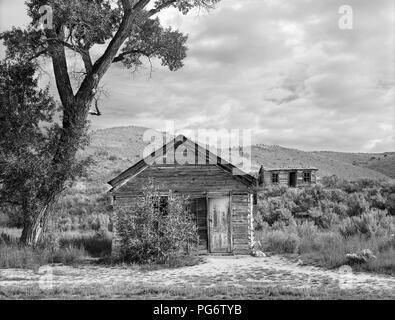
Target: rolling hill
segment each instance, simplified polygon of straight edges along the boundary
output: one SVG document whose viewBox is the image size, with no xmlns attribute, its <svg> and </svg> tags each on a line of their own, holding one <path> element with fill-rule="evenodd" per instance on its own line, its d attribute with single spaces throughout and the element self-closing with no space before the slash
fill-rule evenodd
<svg viewBox="0 0 395 320">
<path fill-rule="evenodd" d="M 375 153 L 345 153 L 326 151 L 320 151 L 318 152 L 313 152 L 313 153 L 324 157 L 333 159 L 352 164 L 356 166 L 367 168 L 381 173 L 394 179 L 395 179 L 395 152 Z"/>
<path fill-rule="evenodd" d="M 319 169 L 317 177 L 321 177 L 335 174 L 347 180 L 353 180 L 361 178 L 384 179 L 394 178 L 395 158 L 395 152 L 388 152 L 384 154 L 345 153 L 324 151 L 308 152 L 276 146 L 256 145 L 251 148 L 252 159 L 255 167 L 262 165 L 273 167 L 286 163 L 301 164 L 315 167 Z M 89 173 L 90 179 L 100 184 L 106 184 L 106 182 L 141 159 L 143 150 L 146 145 L 143 141 L 143 135 L 147 128 L 139 127 L 118 127 L 114 128 L 98 130 L 92 134 L 91 143 L 81 154 L 83 157 L 90 156 L 95 160 L 95 164 L 90 167 Z"/>
</svg>

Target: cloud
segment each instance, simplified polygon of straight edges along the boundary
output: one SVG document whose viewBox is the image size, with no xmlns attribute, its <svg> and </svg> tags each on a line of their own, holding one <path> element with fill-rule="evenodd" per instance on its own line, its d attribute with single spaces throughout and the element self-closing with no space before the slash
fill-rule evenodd
<svg viewBox="0 0 395 320">
<path fill-rule="evenodd" d="M 340 15 L 338 11 L 343 2 L 339 0 L 312 1 L 308 0 L 289 1 L 283 0 L 222 0 L 217 9 L 208 13 L 195 11 L 184 17 L 172 9 L 160 15 L 160 21 L 189 35 L 188 45 L 189 49 L 184 69 L 173 73 L 154 62 L 152 78 L 148 67 L 136 74 L 132 74 L 120 65 L 114 65 L 103 80 L 110 95 L 102 101 L 102 117 L 92 119 L 93 129 L 123 125 L 142 125 L 164 130 L 166 120 L 174 120 L 177 128 L 253 129 L 255 143 L 278 144 L 310 150 L 325 149 L 344 151 L 386 151 L 395 149 L 394 128 L 395 41 L 394 2 L 389 0 L 350 0 L 346 3 L 354 9 L 354 30 L 341 30 L 338 26 Z"/>
</svg>

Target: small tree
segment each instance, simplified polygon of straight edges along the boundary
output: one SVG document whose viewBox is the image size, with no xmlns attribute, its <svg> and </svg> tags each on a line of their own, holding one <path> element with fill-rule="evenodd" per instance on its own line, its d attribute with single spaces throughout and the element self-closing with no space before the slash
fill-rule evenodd
<svg viewBox="0 0 395 320">
<path fill-rule="evenodd" d="M 166 263 L 171 258 L 186 255 L 196 254 L 199 240 L 197 227 L 192 219 L 192 215 L 188 207 L 188 198 L 181 196 L 170 194 L 166 201 L 159 194 L 153 184 L 149 184 L 144 190 L 142 195 L 136 198 L 133 205 L 131 207 L 119 210 L 116 215 L 116 231 L 120 241 L 120 258 L 125 261 L 139 263 L 149 263 L 153 262 Z"/>
</svg>

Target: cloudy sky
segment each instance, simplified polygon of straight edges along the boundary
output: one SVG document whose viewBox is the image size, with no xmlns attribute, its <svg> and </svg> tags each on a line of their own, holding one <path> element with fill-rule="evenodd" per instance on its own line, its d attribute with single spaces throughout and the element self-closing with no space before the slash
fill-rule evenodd
<svg viewBox="0 0 395 320">
<path fill-rule="evenodd" d="M 253 129 L 253 143 L 275 144 L 307 150 L 324 150 L 378 152 L 395 150 L 394 124 L 395 44 L 395 5 L 393 0 L 292 0 L 222 0 L 217 9 L 209 13 L 195 11 L 184 17 L 174 10 L 168 10 L 160 16 L 162 23 L 189 34 L 188 57 L 182 70 L 173 73 L 155 63 L 151 78 L 148 66 L 137 74 L 132 74 L 120 65 L 113 65 L 111 70 L 103 80 L 108 96 L 102 100 L 102 116 L 92 118 L 92 128 L 99 128 L 132 125 L 139 125 L 164 130 L 166 121 L 175 121 L 176 129 Z M 23 0 L 0 0 L 0 32 L 14 26 L 28 23 Z M 339 8 L 343 5 L 349 5 L 353 10 L 353 29 L 339 29 Z"/>
</svg>

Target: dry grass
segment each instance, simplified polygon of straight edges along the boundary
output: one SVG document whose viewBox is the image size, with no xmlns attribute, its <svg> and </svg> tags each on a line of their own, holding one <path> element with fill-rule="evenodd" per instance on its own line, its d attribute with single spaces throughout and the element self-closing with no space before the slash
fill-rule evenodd
<svg viewBox="0 0 395 320">
<path fill-rule="evenodd" d="M 0 268 L 25 268 L 36 269 L 42 265 L 58 263 L 68 264 L 77 262 L 87 257 L 86 251 L 82 248 L 70 246 L 54 250 L 26 247 L 15 244 L 2 244 L 0 247 Z"/>
<path fill-rule="evenodd" d="M 241 288 L 232 286 L 218 286 L 210 288 L 202 288 L 189 286 L 179 287 L 162 287 L 147 285 L 136 286 L 132 285 L 122 285 L 111 286 L 93 285 L 88 287 L 57 287 L 52 290 L 42 290 L 37 287 L 24 287 L 0 288 L 0 298 L 7 299 L 142 299 L 173 300 L 188 299 L 233 300 L 231 299 L 250 300 L 277 300 L 281 299 L 286 300 L 297 300 L 308 299 L 317 300 L 322 299 L 339 300 L 386 299 L 391 300 L 395 299 L 395 293 L 389 291 L 385 292 L 369 293 L 359 290 L 355 290 L 327 289 L 324 287 L 317 289 L 299 289 L 275 287 L 269 287 L 258 285 L 252 285 Z"/>
</svg>

